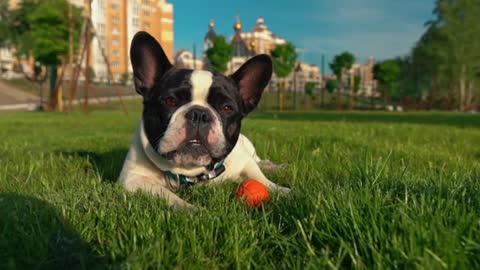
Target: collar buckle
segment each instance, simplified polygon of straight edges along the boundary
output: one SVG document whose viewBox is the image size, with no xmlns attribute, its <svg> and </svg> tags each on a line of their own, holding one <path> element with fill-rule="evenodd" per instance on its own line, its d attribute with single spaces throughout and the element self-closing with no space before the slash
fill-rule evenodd
<svg viewBox="0 0 480 270">
<path fill-rule="evenodd" d="M 174 174 L 169 171 L 163 171 L 167 181 L 168 188 L 173 192 L 179 192 L 182 187 L 188 186 L 192 186 L 198 183 L 206 182 L 219 176 L 225 171 L 224 160 L 216 163 L 213 170 L 205 174 L 201 174 L 197 176 L 192 177 L 176 174 Z M 175 180 L 177 183 L 177 187 L 173 187 L 169 179 Z"/>
</svg>

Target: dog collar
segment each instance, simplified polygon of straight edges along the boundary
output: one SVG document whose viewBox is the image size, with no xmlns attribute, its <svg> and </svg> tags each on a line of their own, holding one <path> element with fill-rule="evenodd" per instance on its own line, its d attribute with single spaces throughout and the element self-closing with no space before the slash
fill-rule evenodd
<svg viewBox="0 0 480 270">
<path fill-rule="evenodd" d="M 224 160 L 222 160 L 214 165 L 214 169 L 208 173 L 204 173 L 193 177 L 177 174 L 175 174 L 170 171 L 162 171 L 166 177 L 176 181 L 179 184 L 177 190 L 173 189 L 173 187 L 169 185 L 170 189 L 173 191 L 177 191 L 183 186 L 190 186 L 194 185 L 198 183 L 206 182 L 219 176 L 225 171 Z M 167 179 L 167 183 L 170 183 L 169 179 Z"/>
</svg>

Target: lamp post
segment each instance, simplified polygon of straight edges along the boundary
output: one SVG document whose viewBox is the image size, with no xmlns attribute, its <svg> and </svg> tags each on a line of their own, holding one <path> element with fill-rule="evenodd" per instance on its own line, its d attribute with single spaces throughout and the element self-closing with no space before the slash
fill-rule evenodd
<svg viewBox="0 0 480 270">
<path fill-rule="evenodd" d="M 34 64 L 34 72 L 35 80 L 37 80 L 37 78 L 40 74 L 42 71 L 41 65 L 40 62 L 36 61 Z M 39 89 L 39 95 L 40 99 L 39 103 L 39 109 L 42 110 L 43 108 L 43 94 L 42 87 L 40 84 Z"/>
<path fill-rule="evenodd" d="M 299 61 L 298 63 L 294 70 L 294 87 L 293 104 L 293 109 L 296 110 L 296 103 L 297 85 L 297 74 L 302 71 L 301 64 Z"/>
</svg>

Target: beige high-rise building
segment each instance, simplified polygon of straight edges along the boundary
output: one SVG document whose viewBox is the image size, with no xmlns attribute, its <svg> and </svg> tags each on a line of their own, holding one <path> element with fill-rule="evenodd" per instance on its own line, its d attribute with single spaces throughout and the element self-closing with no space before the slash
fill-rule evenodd
<svg viewBox="0 0 480 270">
<path fill-rule="evenodd" d="M 91 16 L 93 25 L 96 31 L 96 35 L 93 39 L 91 45 L 91 53 L 89 62 L 95 74 L 96 81 L 108 81 L 108 75 L 107 68 L 102 53 L 102 49 L 105 51 L 115 80 L 119 80 L 124 74 L 131 74 L 132 71 L 129 59 L 130 42 L 137 31 L 147 31 L 160 42 L 170 60 L 173 62 L 174 54 L 174 28 L 173 5 L 165 0 L 91 0 Z M 84 9 L 90 0 L 67 0 L 71 3 Z M 10 8 L 17 8 L 22 0 L 10 0 Z"/>
<path fill-rule="evenodd" d="M 165 0 L 92 0 L 92 21 L 97 33 L 92 43 L 92 55 L 90 60 L 96 76 L 96 79 L 102 81 L 108 79 L 107 67 L 103 58 L 101 50 L 104 49 L 107 54 L 112 72 L 117 81 L 125 74 L 130 74 L 132 71 L 129 58 L 130 43 L 134 35 L 139 31 L 147 31 L 160 42 L 170 60 L 173 61 L 174 53 L 174 30 L 173 5 Z"/>
</svg>

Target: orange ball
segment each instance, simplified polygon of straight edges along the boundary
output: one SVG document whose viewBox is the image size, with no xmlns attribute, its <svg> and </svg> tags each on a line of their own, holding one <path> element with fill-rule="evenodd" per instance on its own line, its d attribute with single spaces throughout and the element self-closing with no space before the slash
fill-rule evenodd
<svg viewBox="0 0 480 270">
<path fill-rule="evenodd" d="M 268 190 L 266 186 L 260 182 L 256 180 L 252 179 L 248 179 L 243 182 L 239 188 L 236 193 L 237 199 L 244 199 L 249 207 L 257 207 L 261 205 L 266 201 L 267 201 L 270 195 Z"/>
</svg>

